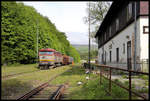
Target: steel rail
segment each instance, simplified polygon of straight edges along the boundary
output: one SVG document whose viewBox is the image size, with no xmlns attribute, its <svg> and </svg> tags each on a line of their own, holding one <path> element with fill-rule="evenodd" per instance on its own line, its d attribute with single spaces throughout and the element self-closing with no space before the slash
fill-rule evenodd
<svg viewBox="0 0 150 101">
<path fill-rule="evenodd" d="M 26 100 L 30 98 L 32 96 L 40 91 L 44 88 L 48 86 L 48 82 L 45 83 L 32 90 L 19 98 L 16 100 Z"/>
<path fill-rule="evenodd" d="M 64 92 L 65 88 L 65 85 L 60 85 L 60 86 L 53 95 L 50 99 L 52 100 L 56 100 L 60 99 L 60 98 Z"/>
<path fill-rule="evenodd" d="M 29 92 L 22 96 L 17 99 L 18 100 L 24 100 L 28 99 L 32 96 L 40 91 L 44 88 L 50 85 L 48 83 L 57 77 L 65 72 L 67 72 L 69 70 L 65 71 L 64 72 L 57 75 L 51 78 L 48 82 L 44 83 L 41 85 L 35 88 Z"/>
</svg>

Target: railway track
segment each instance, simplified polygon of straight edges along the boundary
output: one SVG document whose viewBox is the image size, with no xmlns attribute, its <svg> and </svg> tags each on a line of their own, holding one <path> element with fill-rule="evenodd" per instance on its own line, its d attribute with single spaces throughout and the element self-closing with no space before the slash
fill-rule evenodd
<svg viewBox="0 0 150 101">
<path fill-rule="evenodd" d="M 47 82 L 42 84 L 29 92 L 18 98 L 17 100 L 45 100 L 49 99 L 54 100 L 58 99 L 56 100 L 60 99 L 64 92 L 65 88 L 69 87 L 68 86 L 68 83 L 67 83 L 63 85 L 55 86 L 57 85 L 49 85 L 49 83 L 57 77 L 62 74 L 63 73 L 59 74 L 53 77 Z M 65 72 L 67 72 L 66 70 Z M 64 96 L 63 97 L 64 99 Z"/>
<path fill-rule="evenodd" d="M 2 76 L 2 79 L 4 79 L 16 76 L 24 74 L 29 73 L 40 71 L 41 70 L 34 70 L 36 71 L 32 71 L 19 73 L 8 75 Z M 51 68 L 54 69 L 56 68 Z"/>
<path fill-rule="evenodd" d="M 66 85 L 61 85 L 57 86 L 53 85 L 49 85 L 48 82 L 45 83 L 32 90 L 19 98 L 16 100 L 50 100 L 48 99 L 52 100 L 56 100 L 60 99 L 63 94 L 66 87 Z"/>
<path fill-rule="evenodd" d="M 7 78 L 16 76 L 29 73 L 40 71 L 41 70 L 35 70 L 37 71 L 32 71 L 19 73 L 9 75 L 3 76 L 2 75 L 2 79 L 6 79 Z"/>
</svg>

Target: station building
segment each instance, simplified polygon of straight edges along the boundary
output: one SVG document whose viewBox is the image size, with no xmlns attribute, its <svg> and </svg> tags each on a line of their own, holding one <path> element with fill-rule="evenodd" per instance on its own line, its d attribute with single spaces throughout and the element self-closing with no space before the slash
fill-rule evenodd
<svg viewBox="0 0 150 101">
<path fill-rule="evenodd" d="M 149 59 L 149 6 L 149 1 L 136 1 L 136 4 L 134 0 L 132 2 L 124 0 L 118 0 L 113 2 L 107 13 L 98 30 L 95 36 L 98 42 L 98 63 L 112 66 L 116 67 L 120 67 L 125 69 L 129 69 L 130 68 L 133 70 L 138 71 L 142 71 L 143 67 L 143 61 L 147 61 L 145 63 L 147 64 L 146 67 L 148 70 L 149 66 L 148 67 L 149 63 L 148 64 Z M 136 52 L 136 69 L 135 67 L 134 69 L 134 56 Z M 135 43 L 136 45 L 136 51 L 135 50 Z M 135 41 L 135 37 L 136 39 L 136 44 Z M 136 14 L 136 19 L 135 17 Z"/>
</svg>

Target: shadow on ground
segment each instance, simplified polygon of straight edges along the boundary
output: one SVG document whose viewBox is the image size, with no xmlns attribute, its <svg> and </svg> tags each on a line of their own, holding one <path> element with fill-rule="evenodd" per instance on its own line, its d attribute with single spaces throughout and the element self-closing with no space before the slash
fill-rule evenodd
<svg viewBox="0 0 150 101">
<path fill-rule="evenodd" d="M 10 80 L 6 80 L 2 81 L 2 83 L 1 88 L 2 86 L 1 94 L 1 98 L 4 99 L 16 99 L 27 92 L 27 91 L 31 91 L 29 90 L 33 89 L 33 86 L 28 83 L 22 82 L 16 79 L 12 79 Z"/>
</svg>

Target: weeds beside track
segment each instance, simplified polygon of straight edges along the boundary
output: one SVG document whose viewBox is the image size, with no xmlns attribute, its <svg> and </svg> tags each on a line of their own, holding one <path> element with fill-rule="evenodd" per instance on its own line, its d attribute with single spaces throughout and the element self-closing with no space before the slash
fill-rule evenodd
<svg viewBox="0 0 150 101">
<path fill-rule="evenodd" d="M 59 88 L 56 90 L 54 90 L 48 94 L 47 92 L 46 96 L 47 94 L 46 98 L 44 95 L 44 97 L 40 97 L 41 100 L 42 99 L 49 99 L 49 98 L 53 100 L 54 100 L 58 99 L 56 100 L 60 99 L 60 98 L 64 91 L 65 87 L 65 85 L 61 85 L 58 87 L 59 86 L 55 86 L 49 85 L 49 81 L 50 82 L 56 78 L 57 77 L 61 75 L 62 74 L 59 74 L 51 78 L 48 82 L 44 83 L 41 85 L 32 90 L 24 95 L 18 98 L 17 100 L 24 100 L 31 99 L 29 100 L 34 99 L 39 99 L 37 96 L 41 95 L 42 94 L 41 91 L 43 92 L 44 90 L 48 90 L 45 88 L 51 87 L 49 88 L 54 87 L 56 88 L 54 89 Z M 51 94 L 51 97 L 50 96 Z"/>
</svg>

